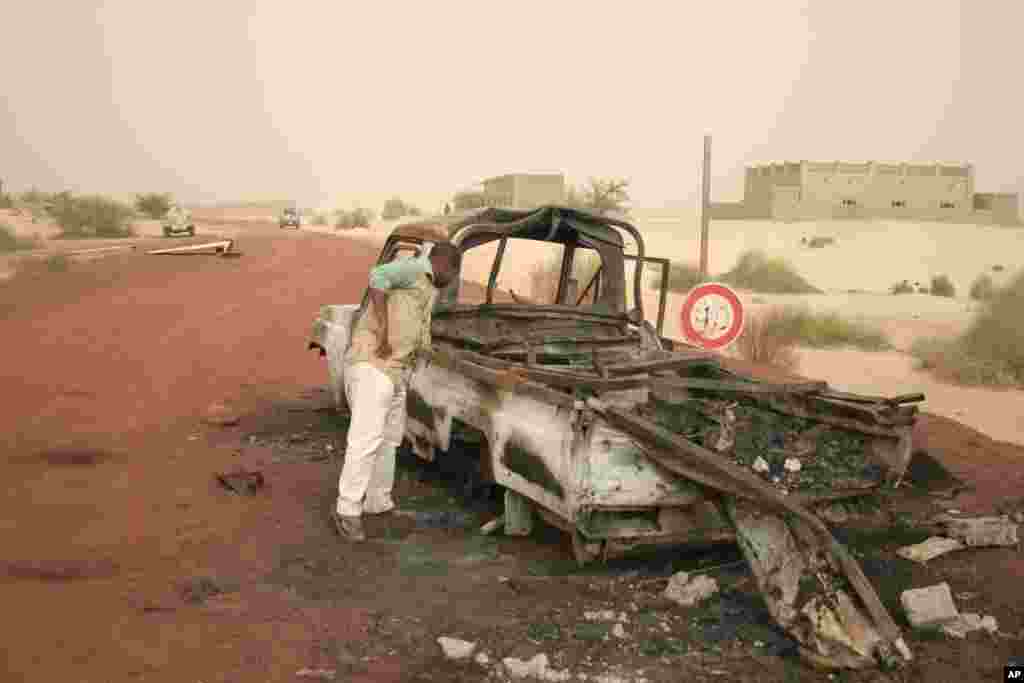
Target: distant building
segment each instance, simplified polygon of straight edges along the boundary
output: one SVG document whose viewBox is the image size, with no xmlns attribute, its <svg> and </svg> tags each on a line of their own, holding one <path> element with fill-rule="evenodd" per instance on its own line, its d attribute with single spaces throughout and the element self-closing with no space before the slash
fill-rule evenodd
<svg viewBox="0 0 1024 683">
<path fill-rule="evenodd" d="M 560 174 L 508 174 L 487 179 L 481 183 L 482 187 L 483 200 L 487 206 L 496 207 L 531 209 L 546 205 L 561 204 L 565 201 L 566 187 L 564 175 Z"/>
<path fill-rule="evenodd" d="M 840 218 L 896 218 L 1019 225 L 1020 220 L 1017 194 L 975 194 L 973 165 L 943 165 L 945 164 L 819 162 L 800 161 L 753 166 L 746 169 L 743 201 L 739 203 L 717 203 L 712 206 L 713 217 L 722 219 L 735 218 L 794 220 Z"/>
</svg>

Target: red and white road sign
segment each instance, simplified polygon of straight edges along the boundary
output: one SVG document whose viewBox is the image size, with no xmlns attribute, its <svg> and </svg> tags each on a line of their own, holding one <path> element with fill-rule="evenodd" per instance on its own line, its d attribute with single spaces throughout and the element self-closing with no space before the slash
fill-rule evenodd
<svg viewBox="0 0 1024 683">
<path fill-rule="evenodd" d="M 684 302 L 681 313 L 681 328 L 687 340 L 706 349 L 722 349 L 736 340 L 742 332 L 744 323 L 744 313 L 742 304 L 736 293 L 729 287 L 720 283 L 704 283 L 692 289 L 688 294 Z"/>
</svg>

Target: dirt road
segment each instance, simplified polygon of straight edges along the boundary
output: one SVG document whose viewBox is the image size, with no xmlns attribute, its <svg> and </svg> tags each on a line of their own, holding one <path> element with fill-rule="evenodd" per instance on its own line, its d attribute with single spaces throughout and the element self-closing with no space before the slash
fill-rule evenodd
<svg viewBox="0 0 1024 683">
<path fill-rule="evenodd" d="M 722 574 L 723 600 L 699 612 L 666 605 L 658 594 L 668 573 L 737 559 L 731 548 L 700 556 L 670 555 L 578 574 L 559 535 L 541 531 L 536 538 L 481 540 L 466 529 L 484 519 L 489 507 L 464 507 L 427 471 L 405 468 L 396 493 L 417 515 L 370 520 L 370 533 L 382 540 L 354 550 L 339 544 L 326 522 L 344 444 L 344 423 L 323 409 L 324 360 L 305 350 L 306 332 L 319 305 L 357 300 L 376 249 L 353 241 L 250 223 L 236 228 L 242 259 L 117 255 L 60 273 L 0 283 L 0 383 L 2 390 L 0 465 L 6 485 L 0 509 L 1 681 L 293 681 L 302 669 L 330 669 L 344 681 L 484 680 L 485 669 L 445 663 L 434 640 L 443 634 L 478 641 L 494 658 L 548 653 L 555 668 L 619 675 L 624 680 L 677 680 L 682 669 L 695 680 L 714 680 L 716 670 L 768 682 L 810 673 L 780 654 L 786 647 L 749 594 L 749 576 Z M 1011 550 L 984 550 L 943 558 L 926 568 L 901 567 L 901 587 L 948 579 L 957 592 L 974 592 L 971 608 L 996 615 L 1007 637 L 913 644 L 922 655 L 908 680 L 983 680 L 1021 647 L 1020 554 Z M 941 504 L 981 512 L 1021 491 L 1020 448 L 997 443 L 940 418 L 927 418 L 920 435 L 930 453 L 977 487 Z M 268 485 L 254 496 L 238 496 L 218 487 L 213 474 L 238 466 L 260 469 Z M 224 427 L 203 422 L 208 405 L 227 400 L 240 423 Z M 608 609 L 628 615 L 623 639 L 585 613 Z M 874 575 L 886 576 L 893 560 L 886 554 Z"/>
</svg>

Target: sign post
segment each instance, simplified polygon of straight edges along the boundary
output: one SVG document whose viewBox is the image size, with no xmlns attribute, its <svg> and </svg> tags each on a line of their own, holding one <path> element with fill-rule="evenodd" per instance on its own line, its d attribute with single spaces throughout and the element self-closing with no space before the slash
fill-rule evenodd
<svg viewBox="0 0 1024 683">
<path fill-rule="evenodd" d="M 706 279 L 708 275 L 708 245 L 710 214 L 710 170 L 711 148 L 711 135 L 704 135 L 704 150 L 702 176 L 702 197 L 699 269 L 701 278 Z"/>
</svg>

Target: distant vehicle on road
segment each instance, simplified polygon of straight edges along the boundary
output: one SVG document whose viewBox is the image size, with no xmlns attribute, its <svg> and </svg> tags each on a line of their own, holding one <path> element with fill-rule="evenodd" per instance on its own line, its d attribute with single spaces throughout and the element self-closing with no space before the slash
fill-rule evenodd
<svg viewBox="0 0 1024 683">
<path fill-rule="evenodd" d="M 191 213 L 187 210 L 178 206 L 172 206 L 166 213 L 162 223 L 163 233 L 164 237 L 171 237 L 177 235 L 195 236 L 195 228 Z"/>
<path fill-rule="evenodd" d="M 297 208 L 286 208 L 282 213 L 279 219 L 279 225 L 281 229 L 290 228 L 299 229 L 301 226 L 301 214 Z"/>
</svg>

